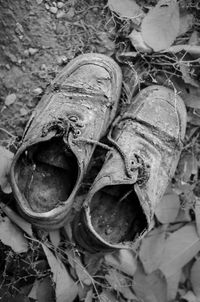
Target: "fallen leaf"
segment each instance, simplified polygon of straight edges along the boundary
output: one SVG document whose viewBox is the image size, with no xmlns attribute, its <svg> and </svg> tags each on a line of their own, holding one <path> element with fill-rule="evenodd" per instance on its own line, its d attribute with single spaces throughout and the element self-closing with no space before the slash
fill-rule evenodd
<svg viewBox="0 0 200 302">
<path fill-rule="evenodd" d="M 117 301 L 116 298 L 112 292 L 104 289 L 100 295 L 99 294 L 99 298 L 98 296 L 100 302 L 115 302 Z"/>
<path fill-rule="evenodd" d="M 190 281 L 191 281 L 192 288 L 195 294 L 199 299 L 200 297 L 200 258 L 198 258 L 194 263 L 191 269 Z"/>
<path fill-rule="evenodd" d="M 90 275 L 95 275 L 97 273 L 101 266 L 103 260 L 103 256 L 99 254 L 92 254 L 85 252 L 84 259 L 85 266 L 87 269 L 87 270 Z"/>
<path fill-rule="evenodd" d="M 161 227 L 156 228 L 148 233 L 144 238 L 142 241 L 139 253 L 139 256 L 145 270 L 145 272 L 149 274 L 158 269 L 158 268 L 162 261 L 163 253 L 165 245 L 165 235 L 166 237 L 165 229 L 162 225 Z"/>
<path fill-rule="evenodd" d="M 180 298 L 184 300 L 184 301 L 191 302 L 199 302 L 199 298 L 197 301 L 197 298 L 192 291 L 189 291 Z"/>
<path fill-rule="evenodd" d="M 179 211 L 180 205 L 179 197 L 178 195 L 174 193 L 175 194 L 168 194 L 164 195 L 162 199 L 155 209 L 155 214 L 157 218 L 162 224 L 171 223 L 175 221 Z"/>
<path fill-rule="evenodd" d="M 12 161 L 13 157 L 13 153 L 12 153 L 8 150 L 1 146 L 0 147 L 0 186 L 3 192 L 8 194 L 12 192 L 12 190 L 9 183 L 9 176 L 10 168 Z"/>
<path fill-rule="evenodd" d="M 0 223 L 0 239 L 3 243 L 4 244 L 11 247 L 12 248 L 14 252 L 19 253 L 27 252 L 28 250 L 28 242 L 24 236 L 23 235 L 21 231 L 16 225 L 12 223 L 8 217 L 3 217 L 5 218 L 1 218 Z"/>
<path fill-rule="evenodd" d="M 28 298 L 30 298 L 36 300 L 37 300 L 37 292 L 39 284 L 40 281 L 36 279 L 34 283 L 33 284 L 31 291 L 29 293 Z"/>
<path fill-rule="evenodd" d="M 178 180 L 179 178 L 182 183 L 188 183 L 191 181 L 191 177 L 197 175 L 198 171 L 198 163 L 194 153 L 192 152 L 186 151 L 181 154 L 181 157 L 178 165 L 177 174 Z"/>
<path fill-rule="evenodd" d="M 45 302 L 43 301 L 53 302 L 55 301 L 54 296 L 54 292 L 52 284 L 52 280 L 48 276 L 41 280 L 40 279 L 37 289 L 37 302 Z"/>
<path fill-rule="evenodd" d="M 78 293 L 78 287 L 69 274 L 66 269 L 62 262 L 54 256 L 52 252 L 43 244 L 42 245 L 43 249 L 47 258 L 49 265 L 53 274 L 53 279 L 56 285 L 56 290 L 55 288 L 56 296 L 56 302 L 71 302 L 74 300 Z"/>
<path fill-rule="evenodd" d="M 200 249 L 200 240 L 193 224 L 188 224 L 171 234 L 169 236 L 165 242 L 165 247 L 162 262 L 159 268 L 163 273 L 166 278 L 174 274 L 179 270 L 186 264 L 197 254 Z"/>
<path fill-rule="evenodd" d="M 106 264 L 111 266 L 125 273 L 130 276 L 134 276 L 135 272 L 137 268 L 137 261 L 133 252 L 129 250 L 122 249 L 118 252 L 114 254 L 106 254 L 105 256 L 105 260 Z"/>
<path fill-rule="evenodd" d="M 193 55 L 198 55 L 196 56 L 200 57 L 200 45 L 194 45 L 182 44 L 178 44 L 180 45 L 175 45 L 168 48 L 163 51 L 164 52 L 177 53 L 183 51 L 187 53 L 189 53 Z"/>
<path fill-rule="evenodd" d="M 167 302 L 167 287 L 166 282 L 163 276 L 161 276 L 160 272 L 156 271 L 148 275 L 145 274 L 143 269 L 141 265 L 138 265 L 138 268 L 134 277 L 133 282 L 133 288 L 136 295 L 139 299 L 139 301 L 148 302 Z"/>
<path fill-rule="evenodd" d="M 181 274 L 181 270 L 179 270 L 174 274 L 172 275 L 167 278 L 166 277 L 167 287 L 167 295 L 168 301 L 171 301 L 175 299 L 177 294 L 179 282 L 180 282 Z"/>
<path fill-rule="evenodd" d="M 141 25 L 142 35 L 144 40 L 147 45 L 151 47 L 155 51 L 160 51 L 170 47 L 176 38 L 178 34 L 179 30 L 179 8 L 178 4 L 176 0 L 160 0 L 155 7 L 150 10 L 144 18 Z"/>
<path fill-rule="evenodd" d="M 190 67 L 182 64 L 179 64 L 180 71 L 182 74 L 182 78 L 186 84 L 189 84 L 193 86 L 198 88 L 199 87 L 199 83 L 192 78 L 190 72 Z"/>
<path fill-rule="evenodd" d="M 199 35 L 198 31 L 194 30 L 192 33 L 188 42 L 189 45 L 198 45 L 200 41 L 199 36 Z"/>
<path fill-rule="evenodd" d="M 119 272 L 114 269 L 109 269 L 108 272 L 109 273 L 105 275 L 105 278 L 114 290 L 121 293 L 126 299 L 135 299 L 135 296 L 132 290 L 130 282 L 127 281 L 129 281 L 126 276 L 125 276 Z"/>
<path fill-rule="evenodd" d="M 178 36 L 182 35 L 192 28 L 194 22 L 194 18 L 193 14 L 188 14 L 187 11 L 182 12 L 181 10 L 180 19 L 180 24 L 179 29 Z"/>
<path fill-rule="evenodd" d="M 54 246 L 55 247 L 57 248 L 59 245 L 61 238 L 60 234 L 60 230 L 58 229 L 56 230 L 49 231 L 49 235 L 51 242 Z"/>
<path fill-rule="evenodd" d="M 15 102 L 17 98 L 16 94 L 12 93 L 12 94 L 7 95 L 5 101 L 4 105 L 5 104 L 7 106 L 9 106 Z"/>
<path fill-rule="evenodd" d="M 74 267 L 78 278 L 80 282 L 81 282 L 87 286 L 91 285 L 92 283 L 92 277 L 91 279 L 90 275 L 87 270 L 82 263 L 80 259 L 77 255 L 74 255 L 73 259 L 74 261 Z"/>
<path fill-rule="evenodd" d="M 138 31 L 134 29 L 129 35 L 130 36 L 128 36 L 132 44 L 138 52 L 146 53 L 150 53 L 152 52 L 152 48 L 151 48 L 144 42 L 141 32 Z"/>
<path fill-rule="evenodd" d="M 92 302 L 93 296 L 93 289 L 90 289 L 87 293 L 86 297 L 85 298 L 84 302 Z"/>
<path fill-rule="evenodd" d="M 2 203 L 0 203 L 0 206 L 2 210 L 10 219 L 13 222 L 19 227 L 26 233 L 31 237 L 33 237 L 32 227 L 30 223 L 29 223 L 20 216 L 9 207 Z"/>
<path fill-rule="evenodd" d="M 200 239 L 200 199 L 198 198 L 196 198 L 194 209 L 195 216 L 196 230 L 199 237 Z"/>
<path fill-rule="evenodd" d="M 122 0 L 124 1 L 118 0 L 108 0 L 108 5 L 111 11 L 113 11 L 121 17 L 130 18 L 135 18 L 139 16 L 143 16 L 144 14 L 142 10 L 138 4 L 133 0 Z"/>
</svg>

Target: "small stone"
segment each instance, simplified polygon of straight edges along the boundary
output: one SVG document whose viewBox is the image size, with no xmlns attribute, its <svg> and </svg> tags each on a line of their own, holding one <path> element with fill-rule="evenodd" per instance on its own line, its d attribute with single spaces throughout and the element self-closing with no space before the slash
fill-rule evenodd
<svg viewBox="0 0 200 302">
<path fill-rule="evenodd" d="M 63 65 L 67 63 L 68 61 L 67 57 L 65 56 L 61 56 L 57 58 L 57 61 L 59 65 Z"/>
<path fill-rule="evenodd" d="M 38 49 L 34 48 L 29 48 L 28 50 L 30 55 L 33 55 L 37 53 L 38 51 Z"/>
<path fill-rule="evenodd" d="M 59 11 L 56 16 L 57 19 L 63 18 L 65 16 L 65 12 L 63 11 Z"/>
<path fill-rule="evenodd" d="M 57 2 L 57 6 L 60 10 L 64 5 L 64 3 L 62 2 Z"/>
<path fill-rule="evenodd" d="M 7 96 L 5 100 L 5 104 L 6 106 L 10 106 L 12 104 L 16 101 L 17 97 L 15 93 L 14 93 L 7 95 Z"/>
<path fill-rule="evenodd" d="M 37 4 L 40 5 L 43 1 L 44 0 L 36 0 Z"/>
<path fill-rule="evenodd" d="M 45 7 L 48 11 L 50 8 L 50 7 L 46 2 Z"/>
<path fill-rule="evenodd" d="M 68 19 L 70 19 L 74 17 L 75 13 L 74 14 L 74 9 L 72 6 L 67 13 L 66 15 Z"/>
<path fill-rule="evenodd" d="M 38 87 L 39 88 L 35 88 L 32 92 L 35 96 L 40 96 L 38 95 L 42 94 L 43 91 L 42 88 Z"/>
<path fill-rule="evenodd" d="M 45 64 L 42 64 L 40 69 L 42 70 L 46 70 L 47 68 Z"/>
<path fill-rule="evenodd" d="M 29 56 L 29 50 L 24 50 L 24 56 L 27 57 Z"/>
<path fill-rule="evenodd" d="M 56 7 L 50 7 L 49 10 L 51 13 L 56 14 L 58 10 L 58 8 Z"/>
<path fill-rule="evenodd" d="M 20 111 L 21 116 L 24 116 L 28 114 L 28 113 L 27 109 L 23 108 L 21 108 Z"/>
</svg>

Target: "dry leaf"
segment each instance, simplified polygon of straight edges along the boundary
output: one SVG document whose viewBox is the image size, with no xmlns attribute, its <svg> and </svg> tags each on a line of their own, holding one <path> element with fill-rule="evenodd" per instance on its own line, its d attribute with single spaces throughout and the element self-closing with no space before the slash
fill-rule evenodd
<svg viewBox="0 0 200 302">
<path fill-rule="evenodd" d="M 183 298 L 184 301 L 191 302 L 199 302 L 199 298 L 198 300 L 197 298 L 192 291 L 189 291 L 181 297 L 181 301 Z"/>
<path fill-rule="evenodd" d="M 28 241 L 24 237 L 20 229 L 11 222 L 9 218 L 5 217 L 6 218 L 1 218 L 0 225 L 0 239 L 3 243 L 4 244 L 9 246 L 15 251 L 13 252 L 20 253 L 27 252 L 28 250 Z"/>
<path fill-rule="evenodd" d="M 143 269 L 141 265 L 138 265 L 138 268 L 134 277 L 133 282 L 133 288 L 136 295 L 139 299 L 139 301 L 148 302 L 167 302 L 167 288 L 165 279 L 162 277 L 159 271 L 156 271 L 148 275 L 145 274 Z"/>
<path fill-rule="evenodd" d="M 137 261 L 132 251 L 123 249 L 121 249 L 116 255 L 116 252 L 113 256 L 113 254 L 109 254 L 105 255 L 105 260 L 106 264 L 111 266 L 127 274 L 127 275 L 134 276 L 135 272 L 137 268 Z"/>
<path fill-rule="evenodd" d="M 135 299 L 135 296 L 131 288 L 131 284 L 128 282 L 128 278 L 119 272 L 114 269 L 109 269 L 108 274 L 105 275 L 105 278 L 114 290 L 121 293 L 126 299 Z"/>
<path fill-rule="evenodd" d="M 134 29 L 129 35 L 130 36 L 128 36 L 132 44 L 138 52 L 146 53 L 150 53 L 152 52 L 152 48 L 151 48 L 144 42 L 141 32 L 138 31 Z"/>
<path fill-rule="evenodd" d="M 194 263 L 191 269 L 191 273 L 190 278 L 191 284 L 194 292 L 197 297 L 200 298 L 200 258 L 198 258 Z"/>
<path fill-rule="evenodd" d="M 53 274 L 53 279 L 56 285 L 56 290 L 55 288 L 56 296 L 56 302 L 71 302 L 74 300 L 78 293 L 78 289 L 76 284 L 70 276 L 62 262 L 54 256 L 52 252 L 43 244 L 42 245 L 43 249 L 47 258 L 49 265 Z"/>
<path fill-rule="evenodd" d="M 200 199 L 198 198 L 196 198 L 195 207 L 194 206 L 195 220 L 197 233 L 200 239 Z"/>
<path fill-rule="evenodd" d="M 54 293 L 52 281 L 50 278 L 51 277 L 45 277 L 44 279 L 40 280 L 40 281 L 37 288 L 37 302 L 45 302 L 43 301 L 53 302 L 55 301 L 54 297 Z"/>
<path fill-rule="evenodd" d="M 54 246 L 55 247 L 57 248 L 59 245 L 61 238 L 60 234 L 60 230 L 58 229 L 59 230 L 55 230 L 49 231 L 49 235 L 51 242 Z"/>
<path fill-rule="evenodd" d="M 150 10 L 143 20 L 141 25 L 142 33 L 143 38 L 146 44 L 151 47 L 155 51 L 160 51 L 170 47 L 176 38 L 178 34 L 179 30 L 179 8 L 178 4 L 176 0 L 160 0 L 154 8 Z"/>
<path fill-rule="evenodd" d="M 198 45 L 200 41 L 199 36 L 199 35 L 198 31 L 195 31 L 195 29 L 192 33 L 190 38 L 188 42 L 189 45 Z"/>
<path fill-rule="evenodd" d="M 112 292 L 104 289 L 101 294 L 100 294 L 98 298 L 100 299 L 97 299 L 101 302 L 115 302 L 117 301 L 116 298 Z"/>
<path fill-rule="evenodd" d="M 83 265 L 80 259 L 77 255 L 74 255 L 73 259 L 74 261 L 74 268 L 76 272 L 78 278 L 80 282 L 81 282 L 87 286 L 91 285 L 92 283 L 92 277 L 91 279 L 90 275 L 87 270 Z"/>
<path fill-rule="evenodd" d="M 189 84 L 193 86 L 198 88 L 199 87 L 199 83 L 192 78 L 190 74 L 190 67 L 182 64 L 179 64 L 180 71 L 182 74 L 182 78 L 186 84 Z"/>
<path fill-rule="evenodd" d="M 34 283 L 33 284 L 31 291 L 29 293 L 28 298 L 30 298 L 36 300 L 37 300 L 37 292 L 39 284 L 40 281 L 36 279 Z"/>
<path fill-rule="evenodd" d="M 180 205 L 179 196 L 176 194 L 165 194 L 159 204 L 157 206 L 155 210 L 155 214 L 158 220 L 162 223 L 171 223 L 175 221 L 178 214 Z"/>
<path fill-rule="evenodd" d="M 87 293 L 86 297 L 85 298 L 84 302 L 92 302 L 93 296 L 93 289 L 90 289 Z"/>
<path fill-rule="evenodd" d="M 138 4 L 133 0 L 122 0 L 124 1 L 118 0 L 108 0 L 108 5 L 111 11 L 113 11 L 119 15 L 121 17 L 129 18 L 133 18 L 142 17 L 144 14 L 142 10 Z"/>
<path fill-rule="evenodd" d="M 5 104 L 7 106 L 9 106 L 15 102 L 17 98 L 16 94 L 12 93 L 12 94 L 7 95 L 5 101 L 4 105 Z"/>
<path fill-rule="evenodd" d="M 200 240 L 198 236 L 194 224 L 188 224 L 171 234 L 167 239 L 165 243 L 165 248 L 164 250 L 162 262 L 159 268 L 163 273 L 166 278 L 174 274 L 179 270 L 186 264 L 197 254 L 200 249 Z"/>
<path fill-rule="evenodd" d="M 169 47 L 171 48 L 164 49 L 166 50 L 162 52 L 166 52 L 177 53 L 183 51 L 187 53 L 189 53 L 198 57 L 200 57 L 200 45 L 193 45 L 183 44 L 179 44 L 181 45 L 176 45 Z"/>
<path fill-rule="evenodd" d="M 26 221 L 20 216 L 16 213 L 8 206 L 2 203 L 0 203 L 0 206 L 2 210 L 10 219 L 13 222 L 19 227 L 26 233 L 31 237 L 33 236 L 32 228 L 31 224 Z"/>
<path fill-rule="evenodd" d="M 192 14 L 188 14 L 187 11 L 183 11 L 185 12 L 181 12 L 180 19 L 180 23 L 178 35 L 179 36 L 185 33 L 192 28 L 194 21 L 194 16 Z"/>
<path fill-rule="evenodd" d="M 142 242 L 139 253 L 140 258 L 144 267 L 146 273 L 150 274 L 151 273 L 157 269 L 161 263 L 162 260 L 165 243 L 165 237 L 166 235 L 165 230 L 163 226 L 162 226 L 155 229 L 148 233 L 146 237 L 142 240 Z"/>
<path fill-rule="evenodd" d="M 12 190 L 9 183 L 9 176 L 10 168 L 12 161 L 13 157 L 13 153 L 12 153 L 8 150 L 1 146 L 0 147 L 0 186 L 3 192 L 8 194 L 12 192 Z"/>
<path fill-rule="evenodd" d="M 176 273 L 167 278 L 166 277 L 167 287 L 167 295 L 168 301 L 174 300 L 176 298 L 178 287 L 180 281 L 181 275 L 181 270 L 178 270 Z"/>
</svg>

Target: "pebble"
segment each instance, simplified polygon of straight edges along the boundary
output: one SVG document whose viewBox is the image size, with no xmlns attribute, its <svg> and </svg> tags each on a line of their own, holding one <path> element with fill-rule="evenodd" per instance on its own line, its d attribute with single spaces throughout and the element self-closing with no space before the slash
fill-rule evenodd
<svg viewBox="0 0 200 302">
<path fill-rule="evenodd" d="M 39 88 L 36 88 L 32 91 L 35 96 L 40 96 L 38 95 L 42 94 L 43 91 L 42 88 L 38 87 Z"/>
<path fill-rule="evenodd" d="M 60 10 L 64 5 L 64 3 L 62 2 L 57 2 L 57 6 Z"/>
<path fill-rule="evenodd" d="M 41 5 L 40 4 L 44 1 L 42 0 L 36 0 L 37 4 Z"/>
<path fill-rule="evenodd" d="M 59 65 L 62 65 L 67 63 L 68 59 L 66 56 L 61 56 L 57 58 L 57 61 Z"/>
<path fill-rule="evenodd" d="M 34 48 L 29 48 L 28 50 L 30 55 L 33 55 L 37 53 L 38 51 L 38 49 Z"/>
<path fill-rule="evenodd" d="M 21 116 L 24 116 L 28 114 L 28 112 L 25 108 L 21 108 L 20 111 Z"/>
<path fill-rule="evenodd" d="M 49 10 L 51 13 L 56 14 L 58 10 L 58 8 L 56 7 L 50 7 Z"/>
<path fill-rule="evenodd" d="M 46 3 L 45 2 L 45 7 L 48 11 L 50 8 L 50 6 Z"/>
<path fill-rule="evenodd" d="M 24 56 L 27 57 L 29 56 L 29 50 L 24 50 Z"/>
<path fill-rule="evenodd" d="M 14 93 L 7 95 L 5 100 L 5 104 L 6 106 L 10 106 L 12 104 L 16 101 L 17 97 L 15 93 Z"/>
<path fill-rule="evenodd" d="M 63 11 L 59 11 L 56 16 L 57 19 L 59 19 L 65 16 L 65 12 Z"/>
</svg>

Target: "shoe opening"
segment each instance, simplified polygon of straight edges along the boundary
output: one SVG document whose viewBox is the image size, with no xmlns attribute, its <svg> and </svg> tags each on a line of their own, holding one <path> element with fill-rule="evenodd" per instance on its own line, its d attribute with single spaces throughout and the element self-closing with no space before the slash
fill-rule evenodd
<svg viewBox="0 0 200 302">
<path fill-rule="evenodd" d="M 16 164 L 14 173 L 16 182 L 21 194 L 24 196 L 27 203 L 32 210 L 38 213 L 46 212 L 51 210 L 63 202 L 67 200 L 72 191 L 78 176 L 78 167 L 76 157 L 71 151 L 66 148 L 61 138 L 54 138 L 47 142 L 42 142 L 32 146 L 25 151 L 19 158 Z"/>
<path fill-rule="evenodd" d="M 133 241 L 147 229 L 148 225 L 146 217 L 140 204 L 140 202 L 134 190 L 133 185 L 117 185 L 115 186 L 109 186 L 105 187 L 96 193 L 93 197 L 91 201 L 90 208 L 91 222 L 94 229 L 102 238 L 110 244 L 117 244 L 128 241 Z"/>
</svg>

